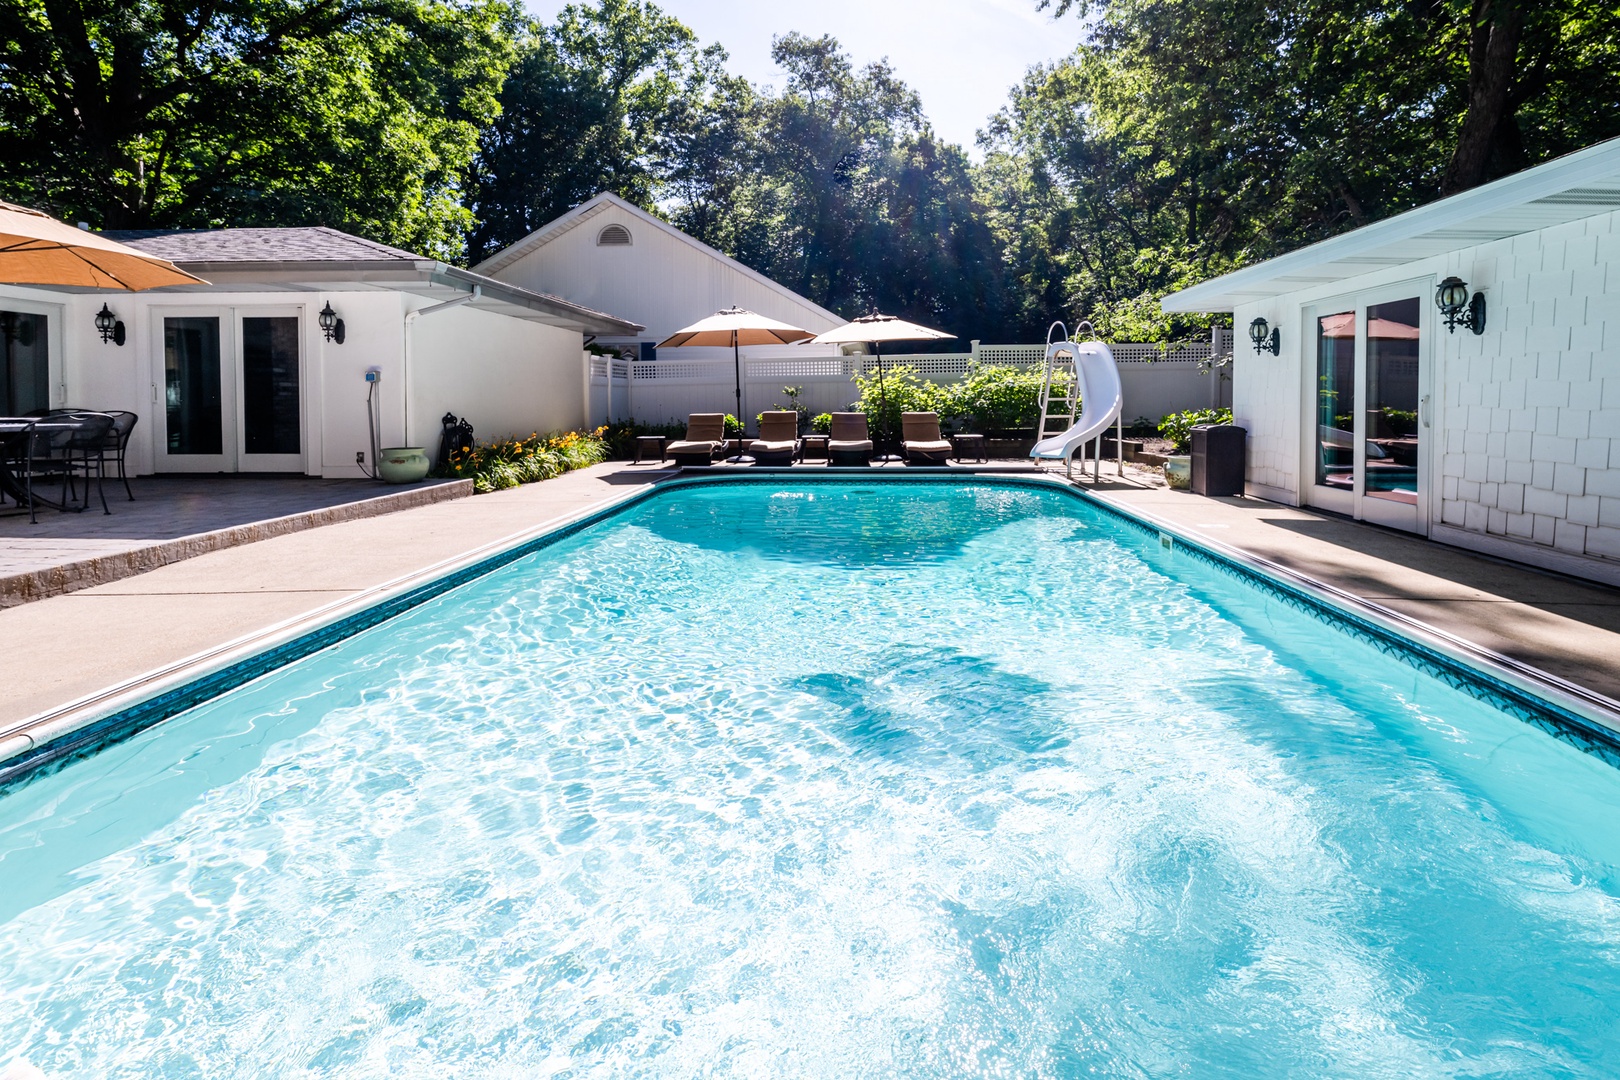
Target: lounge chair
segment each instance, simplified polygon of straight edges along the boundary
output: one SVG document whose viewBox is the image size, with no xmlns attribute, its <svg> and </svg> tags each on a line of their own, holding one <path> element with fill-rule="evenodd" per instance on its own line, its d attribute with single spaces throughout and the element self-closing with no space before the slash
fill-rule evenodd
<svg viewBox="0 0 1620 1080">
<path fill-rule="evenodd" d="M 828 447 L 829 465 L 868 465 L 873 449 L 873 444 L 869 437 L 866 415 L 859 412 L 831 413 L 831 426 Z"/>
<path fill-rule="evenodd" d="M 902 417 L 902 449 L 908 463 L 919 464 L 946 464 L 952 452 L 952 444 L 942 437 L 937 412 L 903 412 Z"/>
<path fill-rule="evenodd" d="M 724 414 L 714 413 L 702 413 L 689 415 L 685 439 L 670 443 L 665 452 L 680 466 L 706 465 L 710 464 L 716 452 L 727 446 L 724 434 Z"/>
<path fill-rule="evenodd" d="M 759 438 L 748 444 L 747 451 L 760 465 L 782 465 L 791 464 L 798 448 L 798 414 L 793 411 L 769 411 L 761 414 L 759 422 Z"/>
</svg>

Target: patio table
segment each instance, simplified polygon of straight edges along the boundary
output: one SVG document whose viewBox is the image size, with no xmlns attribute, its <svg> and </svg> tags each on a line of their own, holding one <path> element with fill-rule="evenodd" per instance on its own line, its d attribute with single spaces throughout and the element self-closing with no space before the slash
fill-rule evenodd
<svg viewBox="0 0 1620 1080">
<path fill-rule="evenodd" d="M 35 417 L 0 417 L 0 493 L 11 496 L 21 508 L 25 508 L 32 514 L 39 503 L 61 511 L 67 508 L 66 500 L 58 501 L 31 490 L 30 486 L 18 478 L 13 468 L 17 448 L 21 447 L 26 458 L 26 441 L 33 432 L 71 430 L 77 425 L 70 421 L 50 421 Z"/>
</svg>

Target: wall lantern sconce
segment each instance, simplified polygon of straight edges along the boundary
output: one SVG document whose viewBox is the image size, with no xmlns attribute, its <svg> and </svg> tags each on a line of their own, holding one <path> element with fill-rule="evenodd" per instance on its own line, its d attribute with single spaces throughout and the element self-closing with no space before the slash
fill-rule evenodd
<svg viewBox="0 0 1620 1080">
<path fill-rule="evenodd" d="M 1484 333 L 1486 322 L 1486 301 L 1482 292 L 1475 291 L 1470 299 L 1466 283 L 1456 276 L 1448 276 L 1439 286 L 1436 293 L 1436 304 L 1444 316 L 1448 332 L 1453 333 L 1458 325 L 1470 329 L 1476 336 Z"/>
<path fill-rule="evenodd" d="M 102 309 L 95 315 L 94 322 L 103 343 L 111 341 L 118 346 L 124 346 L 126 339 L 126 330 L 125 325 L 110 309 L 108 305 L 104 302 Z"/>
<path fill-rule="evenodd" d="M 318 314 L 318 323 L 324 334 L 326 340 L 340 345 L 344 343 L 346 336 L 346 331 L 344 322 L 332 308 L 329 300 Z"/>
<path fill-rule="evenodd" d="M 1257 316 L 1249 325 L 1249 335 L 1257 355 L 1268 351 L 1274 355 L 1280 354 L 1280 330 L 1270 328 L 1266 319 Z"/>
</svg>

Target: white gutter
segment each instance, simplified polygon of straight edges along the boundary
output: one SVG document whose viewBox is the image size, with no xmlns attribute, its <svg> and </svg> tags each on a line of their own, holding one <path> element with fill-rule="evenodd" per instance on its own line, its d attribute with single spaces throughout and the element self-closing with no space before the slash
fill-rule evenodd
<svg viewBox="0 0 1620 1080">
<path fill-rule="evenodd" d="M 474 285 L 470 293 L 442 302 L 409 311 L 404 317 L 402 375 L 403 393 L 403 420 L 402 443 L 409 443 L 409 424 L 410 386 L 409 377 L 413 340 L 412 329 L 416 319 L 420 316 L 458 307 L 481 298 L 482 286 Z"/>
</svg>

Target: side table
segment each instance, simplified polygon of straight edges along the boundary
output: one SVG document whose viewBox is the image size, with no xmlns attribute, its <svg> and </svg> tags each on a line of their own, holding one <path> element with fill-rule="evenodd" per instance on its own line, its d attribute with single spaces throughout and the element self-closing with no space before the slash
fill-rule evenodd
<svg viewBox="0 0 1620 1080">
<path fill-rule="evenodd" d="M 642 464 L 644 455 L 656 450 L 658 463 L 662 464 L 667 459 L 666 448 L 669 439 L 665 436 L 639 436 L 635 438 L 636 448 L 636 455 L 633 464 Z"/>
<path fill-rule="evenodd" d="M 800 437 L 799 458 L 801 463 L 811 457 L 810 451 L 813 445 L 818 452 L 815 456 L 823 460 L 828 459 L 828 445 L 830 441 L 830 435 L 812 434 Z"/>
<path fill-rule="evenodd" d="M 985 435 L 980 434 L 956 434 L 949 437 L 955 450 L 955 461 L 962 462 L 965 450 L 973 453 L 978 463 L 988 463 Z"/>
</svg>

